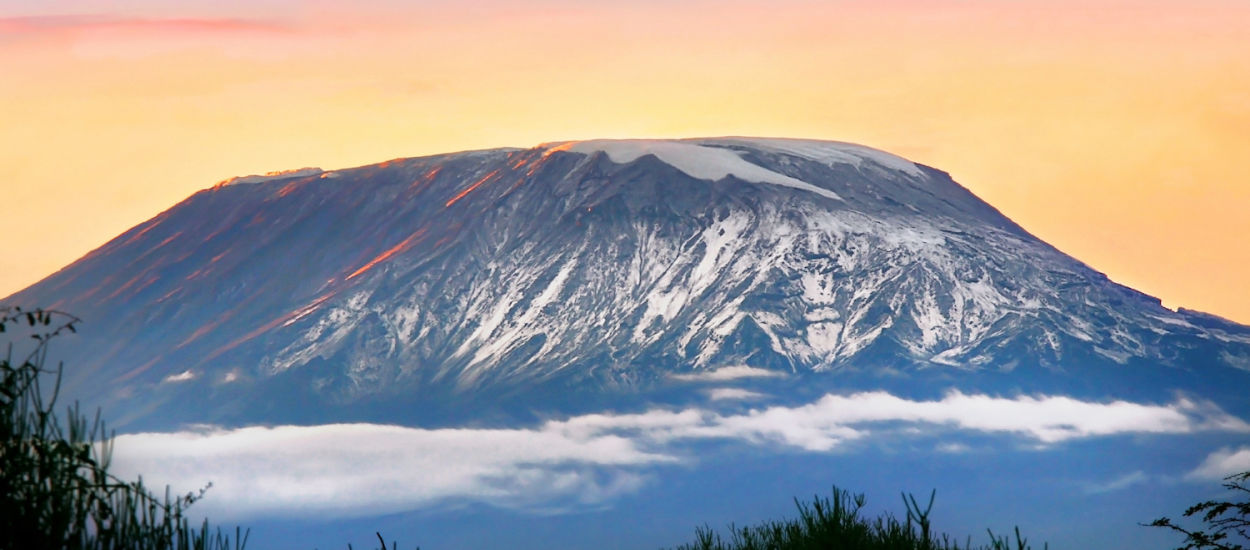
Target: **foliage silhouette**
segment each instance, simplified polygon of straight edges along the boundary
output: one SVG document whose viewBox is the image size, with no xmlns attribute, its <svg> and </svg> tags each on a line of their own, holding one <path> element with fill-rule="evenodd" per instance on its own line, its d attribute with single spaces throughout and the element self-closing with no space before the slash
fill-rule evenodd
<svg viewBox="0 0 1250 550">
<path fill-rule="evenodd" d="M 50 341 L 67 332 L 75 332 L 79 319 L 62 311 L 0 307 L 0 331 L 10 338 L 5 356 L 0 361 L 0 550 L 34 548 L 101 549 L 214 550 L 243 549 L 248 533 L 236 528 L 233 540 L 218 529 L 210 530 L 208 520 L 193 528 L 186 516 L 186 508 L 202 497 L 207 489 L 173 497 L 167 487 L 163 499 L 151 493 L 140 481 L 124 481 L 109 473 L 112 441 L 98 412 L 90 423 L 76 405 L 68 408 L 64 421 L 55 412 L 63 368 L 45 369 Z M 35 344 L 23 358 L 15 362 L 13 335 L 25 331 Z"/>
<path fill-rule="evenodd" d="M 1201 529 L 1191 531 L 1175 523 L 1169 517 L 1160 517 L 1146 526 L 1167 528 L 1181 533 L 1186 536 L 1182 546 L 1177 550 L 1246 550 L 1246 546 L 1234 543 L 1230 535 L 1240 538 L 1242 543 L 1250 543 L 1250 496 L 1250 471 L 1225 477 L 1223 486 L 1244 498 L 1241 502 L 1227 501 L 1204 501 L 1190 507 L 1184 512 L 1183 517 L 1199 516 L 1208 526 L 1209 532 Z"/>
<path fill-rule="evenodd" d="M 861 517 L 860 512 L 866 502 L 863 494 L 851 494 L 834 486 L 831 498 L 816 496 L 810 504 L 795 499 L 799 518 L 779 521 L 768 521 L 752 526 L 737 528 L 730 524 L 728 540 L 706 526 L 696 529 L 695 542 L 679 546 L 675 550 L 810 550 L 834 548 L 849 550 L 1012 550 L 1027 550 L 1031 548 L 1016 528 L 1014 546 L 1010 537 L 997 537 L 990 531 L 990 546 L 974 547 L 969 538 L 962 546 L 945 534 L 933 535 L 929 517 L 936 493 L 932 492 L 928 504 L 922 512 L 914 495 L 904 494 L 903 500 L 907 510 L 907 518 L 903 523 L 888 514 L 872 520 Z"/>
</svg>

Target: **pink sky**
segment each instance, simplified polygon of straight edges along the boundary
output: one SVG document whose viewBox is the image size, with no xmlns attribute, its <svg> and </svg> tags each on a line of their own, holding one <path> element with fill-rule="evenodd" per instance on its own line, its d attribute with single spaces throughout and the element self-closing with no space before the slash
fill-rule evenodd
<svg viewBox="0 0 1250 550">
<path fill-rule="evenodd" d="M 943 170 L 1037 235 L 1123 283 L 1164 299 L 1166 305 L 1192 307 L 1250 323 L 1250 248 L 1244 240 L 1250 233 L 1250 109 L 1250 3 L 1232 0 L 1162 1 L 868 1 L 592 2 L 588 1 L 366 2 L 272 0 L 252 2 L 63 1 L 22 3 L 0 0 L 0 190 L 11 230 L 0 243 L 0 296 L 18 290 L 200 189 L 231 176 L 313 165 L 328 169 L 431 153 L 592 137 L 787 136 L 852 141 L 891 151 Z"/>
</svg>

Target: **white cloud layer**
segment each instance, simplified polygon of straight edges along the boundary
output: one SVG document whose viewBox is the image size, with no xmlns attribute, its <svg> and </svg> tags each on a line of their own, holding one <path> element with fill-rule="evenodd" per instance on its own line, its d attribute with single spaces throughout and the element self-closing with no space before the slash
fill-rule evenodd
<svg viewBox="0 0 1250 550">
<path fill-rule="evenodd" d="M 1250 425 L 1211 405 L 1180 398 L 1169 405 L 1082 401 L 1066 397 L 997 397 L 951 392 L 938 401 L 909 400 L 880 391 L 827 396 L 807 405 L 766 407 L 730 414 L 705 409 L 653 410 L 636 414 L 592 414 L 551 421 L 526 429 L 427 429 L 369 424 L 262 427 L 121 435 L 115 440 L 114 469 L 125 478 L 142 473 L 151 486 L 170 484 L 181 493 L 213 482 L 212 496 L 196 507 L 219 518 L 265 515 L 371 514 L 416 509 L 438 502 L 473 501 L 506 507 L 559 508 L 561 504 L 596 505 L 640 488 L 654 467 L 693 460 L 688 445 L 699 440 L 723 440 L 786 446 L 812 452 L 826 452 L 873 435 L 903 437 L 959 432 L 1010 434 L 1045 446 L 1072 439 L 1129 434 L 1179 434 L 1201 431 L 1250 432 Z M 1200 469 L 1224 470 L 1228 464 L 1250 463 L 1250 447 L 1212 457 Z"/>
<path fill-rule="evenodd" d="M 1196 468 L 1187 474 L 1186 478 L 1203 480 L 1222 479 L 1228 476 L 1250 471 L 1250 446 L 1244 446 L 1235 450 L 1230 448 L 1223 448 L 1211 454 Z"/>
<path fill-rule="evenodd" d="M 445 499 L 465 499 L 489 502 L 501 506 L 538 506 L 544 501 L 570 498 L 589 505 L 638 488 L 643 476 L 627 467 L 674 461 L 673 457 L 643 451 L 630 439 L 608 434 L 573 439 L 554 430 L 456 429 L 429 430 L 374 424 L 338 424 L 315 426 L 287 426 L 122 435 L 115 439 L 114 468 L 125 479 L 141 474 L 154 486 L 169 484 L 182 493 L 213 482 L 212 496 L 202 506 L 224 517 L 257 513 L 303 515 L 330 512 L 342 516 L 411 509 Z"/>
<path fill-rule="evenodd" d="M 739 388 L 712 388 L 706 391 L 706 393 L 709 399 L 713 401 L 753 400 L 761 399 L 768 396 L 765 394 Z"/>
<path fill-rule="evenodd" d="M 748 366 L 731 366 L 703 372 L 670 375 L 673 379 L 692 382 L 722 382 L 750 378 L 776 378 L 785 376 L 783 372 Z"/>
</svg>

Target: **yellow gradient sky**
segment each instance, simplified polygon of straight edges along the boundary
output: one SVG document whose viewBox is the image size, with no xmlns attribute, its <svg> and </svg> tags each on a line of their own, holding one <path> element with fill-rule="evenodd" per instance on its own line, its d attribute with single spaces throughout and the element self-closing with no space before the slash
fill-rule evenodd
<svg viewBox="0 0 1250 550">
<path fill-rule="evenodd" d="M 944 170 L 1027 229 L 1117 280 L 1176 305 L 1250 322 L 1250 10 L 1245 0 L 1130 1 L 1076 0 L 689 1 L 499 0 L 486 1 L 206 0 L 56 0 L 40 2 L 0 1 L 0 203 L 6 225 L 0 241 L 0 297 L 32 283 L 198 190 L 230 176 L 309 166 L 336 168 L 440 152 L 593 137 L 786 136 L 843 140 L 871 145 Z"/>
</svg>

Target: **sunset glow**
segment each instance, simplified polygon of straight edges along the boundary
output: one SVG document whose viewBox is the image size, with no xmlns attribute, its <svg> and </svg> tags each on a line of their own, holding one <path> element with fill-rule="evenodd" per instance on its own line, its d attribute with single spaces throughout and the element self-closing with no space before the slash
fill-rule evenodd
<svg viewBox="0 0 1250 550">
<path fill-rule="evenodd" d="M 1199 309 L 1249 323 L 1250 235 L 1250 72 L 1250 4 L 1239 0 L 1059 0 L 711 1 L 615 3 L 571 0 L 454 2 L 226 1 L 159 2 L 154 0 L 17 2 L 0 0 L 0 199 L 9 229 L 0 243 L 0 296 L 22 289 L 197 191 L 229 177 L 309 166 L 330 170 L 400 157 L 575 139 L 752 135 L 828 139 L 866 144 L 942 170 L 1036 235 L 1115 279 L 1177 306 Z"/>
</svg>

